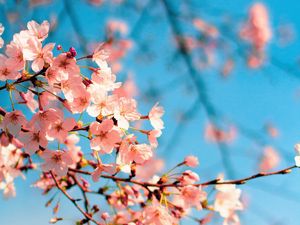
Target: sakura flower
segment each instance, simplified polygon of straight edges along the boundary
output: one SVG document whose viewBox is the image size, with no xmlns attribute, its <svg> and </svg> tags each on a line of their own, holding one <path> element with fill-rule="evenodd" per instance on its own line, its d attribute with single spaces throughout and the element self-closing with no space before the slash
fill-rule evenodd
<svg viewBox="0 0 300 225">
<path fill-rule="evenodd" d="M 0 183 L 0 189 L 3 189 L 3 194 L 5 198 L 9 198 L 14 197 L 16 196 L 16 192 L 14 183 L 12 182 L 8 182 L 10 183 Z"/>
<path fill-rule="evenodd" d="M 48 21 L 44 21 L 40 24 L 32 20 L 33 21 L 31 21 L 27 23 L 27 27 L 29 31 L 30 35 L 34 36 L 40 41 L 41 41 L 45 40 L 48 36 L 49 29 L 50 25 Z"/>
<path fill-rule="evenodd" d="M 8 58 L 1 54 L 0 55 L 0 81 L 15 80 L 19 78 L 20 78 L 21 75 L 16 68 L 8 64 Z"/>
<path fill-rule="evenodd" d="M 157 105 L 159 104 L 157 102 L 150 111 L 148 116 L 151 124 L 156 130 L 160 130 L 164 128 L 164 124 L 161 118 L 164 113 L 164 111 L 163 107 Z"/>
<path fill-rule="evenodd" d="M 65 139 L 64 144 L 67 146 L 71 146 L 69 147 L 74 146 L 77 144 L 75 143 L 78 143 L 80 139 L 78 135 L 74 134 L 70 134 L 72 135 L 67 135 L 69 136 Z"/>
<path fill-rule="evenodd" d="M 208 141 L 213 142 L 231 142 L 236 138 L 237 132 L 235 127 L 231 126 L 230 126 L 228 131 L 222 130 L 218 128 L 211 124 L 209 124 L 206 126 L 205 133 L 205 137 Z"/>
<path fill-rule="evenodd" d="M 110 218 L 110 217 L 109 213 L 105 212 L 101 214 L 101 218 L 105 221 Z"/>
<path fill-rule="evenodd" d="M 106 64 L 106 60 L 109 56 L 109 52 L 104 48 L 104 43 L 102 43 L 97 46 L 97 47 L 94 51 L 93 55 L 92 56 L 92 60 L 97 63 L 97 64 L 101 69 L 102 65 L 105 65 Z"/>
<path fill-rule="evenodd" d="M 270 147 L 265 147 L 264 150 L 260 165 L 260 169 L 263 171 L 267 171 L 272 169 L 279 165 L 280 161 L 280 157 L 276 150 L 274 148 Z"/>
<path fill-rule="evenodd" d="M 187 156 L 184 161 L 187 166 L 192 167 L 197 167 L 199 163 L 198 158 L 194 156 L 190 155 L 192 156 Z"/>
<path fill-rule="evenodd" d="M 74 58 L 68 57 L 67 53 L 61 53 L 60 55 L 53 60 L 52 69 L 57 73 L 55 74 L 61 78 L 61 80 L 66 80 L 70 77 L 75 76 L 73 75 L 78 75 L 80 74 L 80 70 L 77 64 L 76 63 L 76 59 Z"/>
<path fill-rule="evenodd" d="M 8 131 L 10 133 L 14 135 L 19 135 L 17 134 L 21 131 L 22 125 L 23 127 L 26 123 L 27 122 L 25 117 L 21 111 L 17 110 L 10 112 L 5 114 L 5 115 L 1 124 L 0 125 L 1 128 Z"/>
<path fill-rule="evenodd" d="M 110 119 L 106 119 L 108 120 L 104 120 L 102 123 L 96 122 L 94 122 L 90 124 L 90 130 L 89 130 L 94 136 L 91 141 L 91 148 L 100 152 L 108 154 L 111 153 L 116 143 L 120 142 L 122 140 L 118 131 L 114 129 L 114 124 L 112 120 Z"/>
<path fill-rule="evenodd" d="M 128 32 L 128 28 L 127 24 L 123 21 L 117 20 L 110 20 L 109 22 L 108 20 L 107 27 L 108 31 L 113 33 L 116 32 L 120 32 L 122 34 L 127 34 Z"/>
<path fill-rule="evenodd" d="M 294 159 L 295 159 L 295 163 L 297 167 L 300 167 L 300 144 L 298 144 L 300 143 L 296 144 L 294 148 L 296 153 L 296 155 Z"/>
<path fill-rule="evenodd" d="M 140 179 L 148 179 L 154 176 L 154 175 L 162 170 L 164 166 L 164 162 L 162 159 L 158 159 L 154 157 L 153 157 L 147 161 L 142 165 L 136 165 L 136 177 Z"/>
<path fill-rule="evenodd" d="M 115 102 L 116 100 L 114 96 L 108 96 L 106 91 L 105 91 L 101 88 L 97 88 L 100 86 L 93 86 L 91 85 L 88 89 L 89 93 L 91 93 L 91 99 L 94 104 L 90 105 L 87 109 L 87 112 L 90 116 L 95 117 L 99 116 L 100 115 L 104 116 L 111 115 L 113 112 L 116 104 Z"/>
<path fill-rule="evenodd" d="M 121 86 L 121 84 L 120 82 L 116 83 L 116 75 L 112 73 L 111 69 L 106 63 L 102 65 L 101 69 L 95 70 L 92 75 L 92 81 L 94 85 L 99 85 L 98 89 L 102 89 L 106 91 L 111 91 Z"/>
<path fill-rule="evenodd" d="M 47 64 L 51 64 L 53 59 L 53 55 L 52 51 L 54 47 L 55 43 L 50 43 L 42 47 L 42 43 L 36 38 L 30 38 L 28 41 L 28 45 L 27 47 L 23 49 L 23 57 L 27 60 L 33 61 L 31 66 L 33 71 L 36 72 L 42 70 L 46 63 Z"/>
<path fill-rule="evenodd" d="M 130 74 L 127 79 L 119 88 L 115 89 L 113 93 L 120 98 L 120 97 L 131 98 L 137 95 L 138 93 L 138 89 L 136 85 L 132 76 Z"/>
<path fill-rule="evenodd" d="M 136 101 L 133 99 L 127 99 L 123 97 L 119 99 L 119 103 L 117 108 L 115 109 L 114 116 L 116 118 L 118 122 L 118 126 L 126 130 L 129 128 L 129 121 L 132 121 L 137 120 L 140 118 L 140 114 L 136 111 Z"/>
<path fill-rule="evenodd" d="M 160 137 L 162 132 L 159 130 L 153 130 L 148 133 L 148 138 L 149 142 L 152 147 L 158 147 L 156 146 L 158 145 L 157 138 Z"/>
<path fill-rule="evenodd" d="M 144 163 L 151 158 L 152 158 L 153 154 L 151 147 L 151 146 L 144 144 L 132 144 L 127 142 L 129 141 L 125 140 L 123 141 L 122 141 L 119 152 L 119 156 L 121 160 L 124 164 L 129 164 L 133 162 L 133 161 L 138 164 L 142 164 Z"/>
<path fill-rule="evenodd" d="M 24 69 L 25 63 L 25 61 L 23 55 L 23 48 L 19 42 L 19 44 L 14 41 L 13 40 L 10 44 L 6 45 L 6 50 L 5 52 L 8 57 L 6 64 L 11 68 L 14 68 L 14 70 L 19 70 Z M 15 33 L 14 38 L 15 39 L 21 35 L 16 35 Z"/>
<path fill-rule="evenodd" d="M 91 96 L 90 93 L 83 88 L 81 88 L 77 90 L 78 92 L 78 96 L 72 99 L 72 101 L 67 101 L 65 102 L 65 106 L 70 109 L 72 113 L 81 113 L 85 110 L 87 109 L 87 108 L 90 104 L 90 100 Z"/>
<path fill-rule="evenodd" d="M 182 173 L 182 174 L 178 179 L 182 185 L 187 185 L 194 184 L 194 183 L 199 181 L 200 180 L 198 174 L 195 173 L 190 170 L 187 170 Z"/>
<path fill-rule="evenodd" d="M 154 205 L 150 205 L 145 208 L 143 213 L 144 219 L 144 224 L 155 225 L 171 225 L 176 224 L 176 220 L 175 217 L 171 216 L 169 213 L 167 208 L 159 204 L 152 204 Z"/>
<path fill-rule="evenodd" d="M 0 36 L 3 34 L 5 28 L 4 27 L 0 22 Z M 0 48 L 2 48 L 4 44 L 4 42 L 2 38 L 0 37 Z"/>
<path fill-rule="evenodd" d="M 43 129 L 46 130 L 50 128 L 52 123 L 55 123 L 56 121 L 60 121 L 62 117 L 62 111 L 53 108 L 49 108 L 49 109 L 42 111 L 44 110 L 39 111 L 35 114 L 34 115 L 30 121 L 27 126 L 31 128 L 33 126 L 39 129 Z"/>
<path fill-rule="evenodd" d="M 99 164 L 95 170 L 92 174 L 92 178 L 94 182 L 97 182 L 99 179 L 102 173 L 105 172 L 109 174 L 114 174 L 116 172 L 116 168 L 115 165 L 111 164 Z"/>
<path fill-rule="evenodd" d="M 11 143 L 10 142 L 7 146 L 3 146 L 1 142 L 0 145 L 0 190 L 3 190 L 4 197 L 8 198 L 10 197 L 14 197 L 16 193 L 15 191 L 14 180 L 17 177 L 22 175 L 22 173 L 16 167 L 16 163 L 20 166 L 24 165 L 23 164 L 23 161 L 21 157 L 22 153 L 22 151 L 15 145 Z"/>
<path fill-rule="evenodd" d="M 65 96 L 65 98 L 69 101 L 73 101 L 74 98 L 79 97 L 83 93 L 79 90 L 82 90 L 82 92 L 85 88 L 82 82 L 82 78 L 78 75 L 79 76 L 75 75 L 71 77 L 70 76 L 68 80 L 62 80 L 61 83 L 60 87 Z"/>
<path fill-rule="evenodd" d="M 43 171 L 46 172 L 52 171 L 54 173 L 60 177 L 64 176 L 66 175 L 68 171 L 68 167 L 73 164 L 73 161 L 71 157 L 70 152 L 66 151 L 58 150 L 52 151 L 54 150 L 44 150 L 41 156 L 45 161 L 43 165 L 42 166 Z"/>
<path fill-rule="evenodd" d="M 216 185 L 216 188 L 218 191 L 215 198 L 214 206 L 214 210 L 220 213 L 220 215 L 226 219 L 230 218 L 234 215 L 236 210 L 241 210 L 243 209 L 243 205 L 239 199 L 241 195 L 241 190 L 236 188 L 237 187 L 233 184 L 228 184 L 224 185 Z"/>
<path fill-rule="evenodd" d="M 38 103 L 34 98 L 35 95 L 30 91 L 26 92 L 28 93 L 19 92 L 20 96 L 23 101 L 24 102 L 20 102 L 26 104 L 29 109 L 34 113 L 35 111 L 38 107 Z"/>
<path fill-rule="evenodd" d="M 44 148 L 47 146 L 48 142 L 45 136 L 45 133 L 40 130 L 35 129 L 32 131 L 22 132 L 20 135 L 20 139 L 24 144 L 24 148 L 26 152 L 32 155 L 33 154 L 38 150 L 39 150 L 39 146 L 43 147 Z"/>
<path fill-rule="evenodd" d="M 202 33 L 206 33 L 205 34 L 214 38 L 216 38 L 219 34 L 219 32 L 217 28 L 210 24 L 209 24 L 203 20 L 199 18 L 195 19 L 194 18 L 193 24 L 196 29 Z"/>
<path fill-rule="evenodd" d="M 201 187 L 197 187 L 192 185 L 188 185 L 183 187 L 180 194 L 183 199 L 184 203 L 186 207 L 195 207 L 199 210 L 201 210 L 202 209 L 201 202 L 205 200 L 206 198 L 206 194 L 205 192 L 201 190 Z"/>
<path fill-rule="evenodd" d="M 75 127 L 76 123 L 75 119 L 73 118 L 69 118 L 62 120 L 58 120 L 53 123 L 52 123 L 50 128 L 47 132 L 48 139 L 50 140 L 57 139 L 60 143 L 64 143 L 68 135 L 68 132 L 72 130 Z"/>
</svg>

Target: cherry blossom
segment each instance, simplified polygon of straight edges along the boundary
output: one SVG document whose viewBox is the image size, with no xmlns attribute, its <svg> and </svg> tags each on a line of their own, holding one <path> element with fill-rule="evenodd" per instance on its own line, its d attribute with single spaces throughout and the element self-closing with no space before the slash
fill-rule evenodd
<svg viewBox="0 0 300 225">
<path fill-rule="evenodd" d="M 64 120 L 56 120 L 55 122 L 51 124 L 49 129 L 47 132 L 47 136 L 49 140 L 56 138 L 60 143 L 63 143 L 66 139 L 68 135 L 68 132 L 72 130 L 75 127 L 76 123 L 75 119 L 73 118 L 67 118 Z"/>
<path fill-rule="evenodd" d="M 149 118 L 150 122 L 154 129 L 159 130 L 163 129 L 164 128 L 164 124 L 161 118 L 164 113 L 164 109 L 160 106 L 159 107 L 157 102 L 150 111 L 148 117 L 149 115 Z"/>
<path fill-rule="evenodd" d="M 263 171 L 267 171 L 272 169 L 278 166 L 280 162 L 280 157 L 276 150 L 273 148 L 269 146 L 269 147 L 264 148 L 264 150 L 260 165 L 260 169 Z"/>
<path fill-rule="evenodd" d="M 114 124 L 112 120 L 108 119 L 109 120 L 104 120 L 102 123 L 94 122 L 90 125 L 90 131 L 94 136 L 91 141 L 91 148 L 95 150 L 99 151 L 102 153 L 107 153 L 107 154 L 111 153 L 116 143 L 117 143 L 121 141 L 120 133 L 118 131 L 114 129 Z"/>
<path fill-rule="evenodd" d="M 32 68 L 34 72 L 38 72 L 38 71 L 42 70 L 46 63 L 47 64 L 51 64 L 53 59 L 53 55 L 52 51 L 54 47 L 54 43 L 50 43 L 42 47 L 42 44 L 38 39 L 34 38 L 30 38 L 27 43 L 28 43 L 28 47 L 23 50 L 23 55 L 24 59 L 32 61 Z"/>
<path fill-rule="evenodd" d="M 192 156 L 187 156 L 184 160 L 185 164 L 190 167 L 197 167 L 199 164 L 198 158 L 194 156 L 190 155 Z"/>
<path fill-rule="evenodd" d="M 45 161 L 43 165 L 42 166 L 43 171 L 48 172 L 52 171 L 53 172 L 57 175 L 60 176 L 64 176 L 66 175 L 68 171 L 68 167 L 73 164 L 73 162 L 70 152 L 66 151 L 58 150 L 52 151 L 54 150 L 44 150 L 41 156 Z"/>
<path fill-rule="evenodd" d="M 1 128 L 8 131 L 10 133 L 14 135 L 19 135 L 17 134 L 21 131 L 22 125 L 23 127 L 26 123 L 27 122 L 25 117 L 21 111 L 17 110 L 10 112 L 5 115 L 1 124 L 0 125 Z"/>
<path fill-rule="evenodd" d="M 26 152 L 32 155 L 33 154 L 38 150 L 40 149 L 39 145 L 40 146 L 43 148 L 46 148 L 48 143 L 47 138 L 46 140 L 45 134 L 44 132 L 35 128 L 31 131 L 22 132 L 20 135 L 20 139 L 24 144 L 24 148 Z"/>
<path fill-rule="evenodd" d="M 45 40 L 48 36 L 49 28 L 50 26 L 48 21 L 43 21 L 42 24 L 38 24 L 38 23 L 32 20 L 33 21 L 28 22 L 27 27 L 30 34 L 30 35 L 34 36 L 40 41 L 41 41 Z"/>
</svg>

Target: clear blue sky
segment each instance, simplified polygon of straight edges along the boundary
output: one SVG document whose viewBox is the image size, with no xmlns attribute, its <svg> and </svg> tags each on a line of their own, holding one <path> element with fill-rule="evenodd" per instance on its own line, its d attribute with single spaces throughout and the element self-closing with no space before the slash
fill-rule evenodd
<svg viewBox="0 0 300 225">
<path fill-rule="evenodd" d="M 147 40 L 148 48 L 155 60 L 143 59 L 143 54 L 146 50 L 141 43 L 135 43 L 134 47 L 130 53 L 123 61 L 124 70 L 117 77 L 122 80 L 128 71 L 133 73 L 142 94 L 149 93 L 149 88 L 163 88 L 163 92 L 147 101 L 143 96 L 137 97 L 141 100 L 140 109 L 144 113 L 158 100 L 165 108 L 166 113 L 164 117 L 166 128 L 161 139 L 158 154 L 166 158 L 166 168 L 174 165 L 186 155 L 191 154 L 199 156 L 201 166 L 197 169 L 202 181 L 215 178 L 217 174 L 224 171 L 221 161 L 218 148 L 214 145 L 206 142 L 203 137 L 203 128 L 207 121 L 204 111 L 200 108 L 188 122 L 180 126 L 180 131 L 175 143 L 169 144 L 176 127 L 178 114 L 187 110 L 197 98 L 189 77 L 186 73 L 184 64 L 181 60 L 174 61 L 174 45 L 170 39 L 169 25 L 160 4 L 156 3 L 147 10 L 151 17 L 146 16 L 139 26 L 139 34 L 133 37 L 138 40 Z M 280 148 L 280 153 L 283 158 L 279 168 L 292 165 L 294 156 L 293 147 L 300 139 L 300 98 L 299 94 L 300 72 L 297 78 L 278 69 L 269 63 L 260 70 L 250 70 L 246 68 L 243 61 L 237 57 L 239 62 L 230 77 L 225 80 L 220 77 L 216 69 L 206 70 L 200 73 L 207 86 L 207 93 L 212 103 L 227 117 L 236 122 L 261 133 L 263 124 L 269 121 L 273 122 L 280 131 L 280 136 L 275 140 L 267 139 L 270 144 Z M 298 225 L 300 205 L 300 171 L 294 171 L 291 175 L 271 177 L 252 181 L 240 187 L 249 199 L 249 208 L 241 214 L 242 224 L 268 225 L 273 224 Z M 49 197 L 42 196 L 40 191 L 30 186 L 37 178 L 38 173 L 30 173 L 25 180 L 17 179 L 17 198 L 6 200 L 0 198 L 0 215 L 1 225 L 44 225 L 51 217 L 51 209 L 43 207 Z M 6 30 L 3 36 L 6 41 L 28 21 L 33 19 L 39 21 L 50 18 L 53 13 L 59 15 L 58 28 L 48 41 L 61 44 L 67 48 L 72 45 L 78 49 L 79 45 L 69 18 L 63 10 L 63 6 L 58 0 L 49 6 L 36 8 L 34 12 L 30 10 L 23 10 L 26 4 L 16 7 L 13 1 L 7 1 L 11 3 L 0 4 L 0 22 L 6 26 Z M 90 7 L 83 1 L 73 0 L 71 6 L 73 10 L 86 39 L 90 41 L 102 41 L 105 22 L 109 18 L 123 19 L 128 22 L 129 27 L 134 27 L 139 16 L 132 9 L 122 10 L 110 7 Z M 235 177 L 243 177 L 257 172 L 258 158 L 262 149 L 246 138 L 239 134 L 238 140 L 229 146 L 230 158 L 232 165 L 236 172 Z M 222 19 L 220 10 L 239 17 L 245 15 L 249 6 L 254 2 L 245 0 L 225 1 L 220 0 L 210 1 L 201 1 L 202 7 L 198 1 L 194 0 L 199 8 L 195 7 L 195 13 L 200 14 L 211 22 L 219 24 Z M 292 24 L 297 34 L 300 30 L 300 19 L 299 15 L 300 5 L 297 0 L 287 1 L 270 1 L 263 1 L 267 6 L 271 15 L 271 23 L 273 28 L 284 22 Z M 295 41 L 284 48 L 279 46 L 275 37 L 268 47 L 268 54 L 285 63 L 291 64 L 297 61 L 300 48 L 300 43 L 296 35 Z M 60 224 L 72 224 L 80 216 L 73 205 L 62 197 L 63 201 L 58 216 L 63 216 L 68 219 Z M 3 12 L 19 12 L 20 20 L 14 24 L 9 24 Z M 1 106 L 9 106 L 9 102 L 1 100 Z M 179 82 L 170 84 L 173 80 L 180 80 Z M 235 27 L 240 18 L 233 22 Z M 172 1 L 174 5 L 181 1 Z M 184 224 L 191 224 L 187 219 Z"/>
</svg>

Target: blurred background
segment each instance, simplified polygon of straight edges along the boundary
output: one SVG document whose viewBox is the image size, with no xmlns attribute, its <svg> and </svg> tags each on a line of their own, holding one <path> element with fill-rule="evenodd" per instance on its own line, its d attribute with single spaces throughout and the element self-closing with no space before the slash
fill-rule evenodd
<svg viewBox="0 0 300 225">
<path fill-rule="evenodd" d="M 293 147 L 300 139 L 300 76 L 299 61 L 300 43 L 298 37 L 300 26 L 299 5 L 296 0 L 286 1 L 255 1 L 237 0 L 233 1 L 213 0 L 101 0 L 52 0 L 10 1 L 0 0 L 0 21 L 6 29 L 2 35 L 5 44 L 12 39 L 13 34 L 25 28 L 28 21 L 34 20 L 40 23 L 47 19 L 51 24 L 51 31 L 46 41 L 62 45 L 66 49 L 72 46 L 76 48 L 79 56 L 88 55 L 101 41 L 111 44 L 112 54 L 109 60 L 118 80 L 126 82 L 128 90 L 135 95 L 139 103 L 139 110 L 145 113 L 158 101 L 165 109 L 164 121 L 165 128 L 159 140 L 157 155 L 164 159 L 165 169 L 170 168 L 179 162 L 188 154 L 197 155 L 200 160 L 200 166 L 195 169 L 202 181 L 213 179 L 221 173 L 228 179 L 241 178 L 262 171 L 270 171 L 294 165 L 294 154 Z M 297 225 L 300 207 L 300 171 L 295 171 L 290 174 L 282 176 L 267 177 L 251 181 L 239 187 L 243 190 L 243 199 L 246 209 L 239 214 L 242 224 L 283 225 Z M 17 198 L 7 199 L 0 198 L 0 225 L 46 225 L 52 216 L 52 209 L 44 206 L 49 197 L 42 196 L 39 189 L 32 187 L 32 183 L 38 179 L 38 173 L 30 172 L 24 181 L 20 178 L 16 180 Z M 266 8 L 269 25 L 268 36 L 262 46 L 255 45 L 247 32 L 247 26 L 251 21 L 251 8 L 256 4 L 262 4 Z M 59 224 L 73 224 L 80 216 L 72 204 L 61 196 L 62 203 L 58 215 L 66 219 Z M 9 105 L 9 101 L 1 97 L 1 106 Z M 192 220 L 186 219 L 182 224 L 193 224 Z"/>
</svg>

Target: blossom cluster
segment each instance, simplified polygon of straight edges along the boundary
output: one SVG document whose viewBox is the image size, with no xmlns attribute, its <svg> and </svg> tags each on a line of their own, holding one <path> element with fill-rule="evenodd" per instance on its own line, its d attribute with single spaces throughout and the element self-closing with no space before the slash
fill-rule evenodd
<svg viewBox="0 0 300 225">
<path fill-rule="evenodd" d="M 207 185 L 199 183 L 199 175 L 189 169 L 179 170 L 184 167 L 197 167 L 199 162 L 195 156 L 188 156 L 169 171 L 161 174 L 162 161 L 156 158 L 155 153 L 158 146 L 157 138 L 161 136 L 164 125 L 162 118 L 165 110 L 157 103 L 144 115 L 139 111 L 137 102 L 117 78 L 107 62 L 110 54 L 109 44 L 100 44 L 92 54 L 78 58 L 74 46 L 65 51 L 62 46 L 54 43 L 46 43 L 49 31 L 49 24 L 46 20 L 40 24 L 31 20 L 27 25 L 27 29 L 14 34 L 12 41 L 4 46 L 5 54 L 0 54 L 0 79 L 3 83 L 0 90 L 8 92 L 11 106 L 0 106 L 0 187 L 6 197 L 15 196 L 14 178 L 25 177 L 25 172 L 41 168 L 40 178 L 34 185 L 46 193 L 58 188 L 84 215 L 79 225 L 91 221 L 97 224 L 177 224 L 193 210 L 204 210 L 216 212 L 224 219 L 224 224 L 240 224 L 236 211 L 244 209 L 240 199 L 241 191 L 233 184 L 217 184 L 214 199 L 209 199 L 205 189 Z M 104 197 L 108 207 L 88 206 L 87 193 L 98 194 Z M 74 187 L 79 188 L 84 194 L 86 209 L 82 209 L 78 202 L 67 192 Z M 234 134 L 227 134 L 210 127 L 209 136 L 224 141 L 234 138 Z M 149 122 L 151 129 L 141 129 L 145 121 Z M 111 180 L 115 187 L 108 186 L 102 180 Z M 89 67 L 83 64 L 84 60 L 91 60 Z M 51 221 L 56 222 L 62 219 L 56 218 Z M 109 206 L 115 210 L 111 212 Z M 101 187 L 95 190 L 96 185 Z"/>
<path fill-rule="evenodd" d="M 250 8 L 249 13 L 249 17 L 247 22 L 241 30 L 240 34 L 242 38 L 246 40 L 251 44 L 252 48 L 248 61 L 249 66 L 254 68 L 259 66 L 263 63 L 264 57 L 264 49 L 267 44 L 270 40 L 272 36 L 272 32 L 269 23 L 269 17 L 268 12 L 265 6 L 260 3 L 256 3 Z"/>
</svg>

